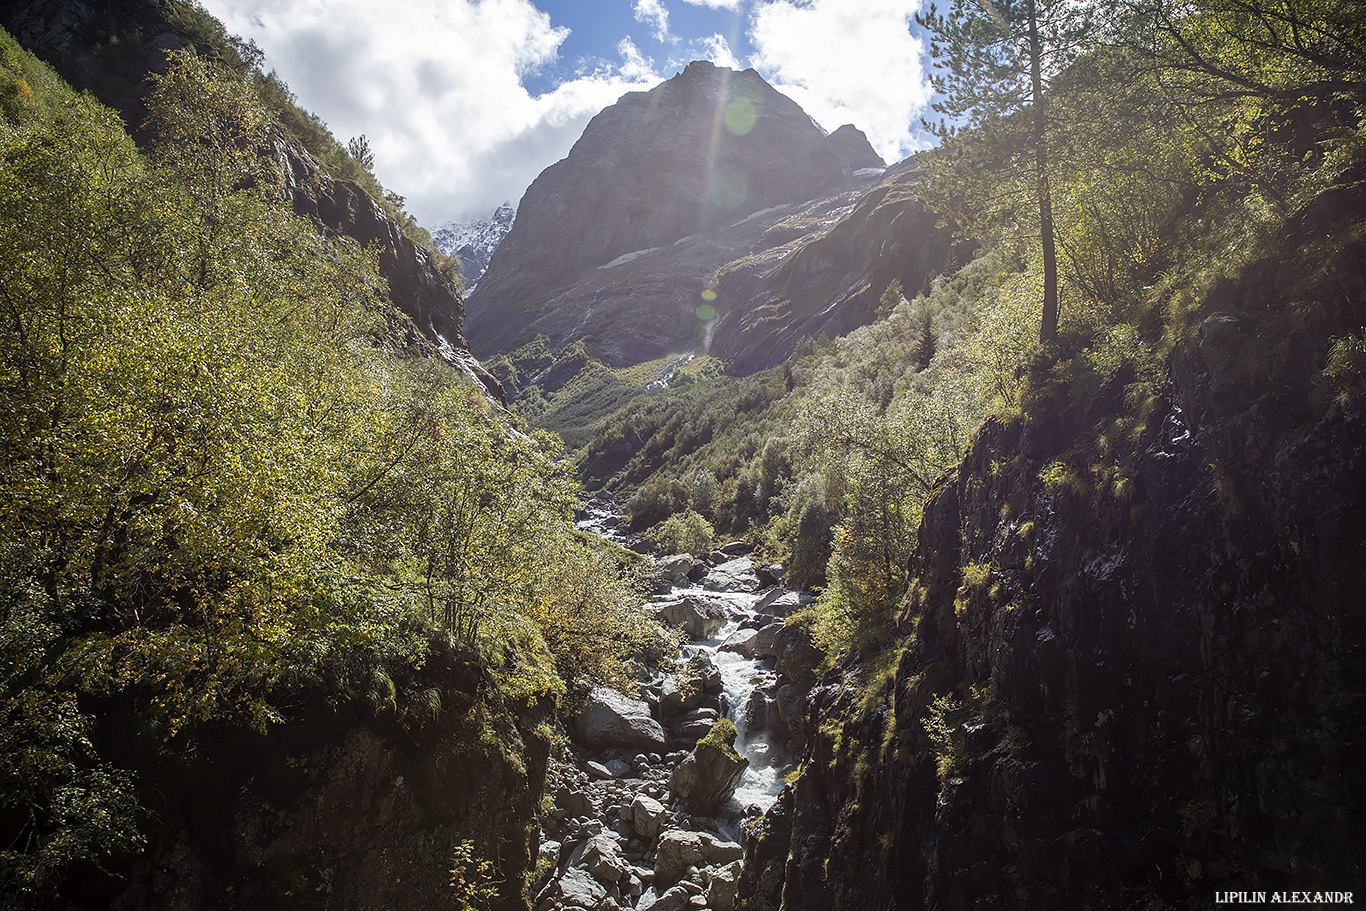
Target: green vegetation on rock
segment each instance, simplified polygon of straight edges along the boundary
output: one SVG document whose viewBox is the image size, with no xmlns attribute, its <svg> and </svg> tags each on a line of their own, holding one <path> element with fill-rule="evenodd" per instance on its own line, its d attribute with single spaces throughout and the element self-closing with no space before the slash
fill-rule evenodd
<svg viewBox="0 0 1366 911">
<path fill-rule="evenodd" d="M 139 151 L 114 113 L 78 95 L 0 32 L 0 300 L 0 409 L 2 413 L 0 636 L 6 663 L 0 682 L 0 797 L 5 897 L 47 898 L 69 885 L 72 871 L 135 851 L 149 831 L 141 793 L 147 768 L 193 762 L 201 736 L 263 736 L 316 709 L 367 712 L 422 740 L 444 730 L 445 749 L 520 751 L 507 715 L 556 698 L 568 681 L 621 678 L 632 652 L 657 640 L 630 576 L 572 529 L 577 490 L 556 440 L 513 427 L 443 362 L 416 357 L 370 251 L 326 238 L 284 205 L 281 179 L 263 150 L 273 119 L 244 80 L 190 53 L 178 52 L 150 95 L 149 153 Z M 451 662 L 479 667 L 487 688 L 451 687 L 438 676 Z"/>
</svg>

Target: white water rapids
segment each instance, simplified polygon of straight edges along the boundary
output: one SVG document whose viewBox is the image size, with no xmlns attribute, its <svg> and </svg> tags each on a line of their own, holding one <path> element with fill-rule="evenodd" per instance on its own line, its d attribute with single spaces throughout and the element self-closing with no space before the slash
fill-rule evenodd
<svg viewBox="0 0 1366 911">
<path fill-rule="evenodd" d="M 728 638 L 741 629 L 742 623 L 757 616 L 755 609 L 765 590 L 750 592 L 710 591 L 703 583 L 673 588 L 668 598 L 685 597 L 718 605 L 726 611 L 727 623 L 714 639 L 683 644 L 679 654 L 683 660 L 701 652 L 712 660 L 721 674 L 727 715 L 734 723 L 738 733 L 736 748 L 750 763 L 734 796 L 719 821 L 729 836 L 735 839 L 741 822 L 755 811 L 765 812 L 777 798 L 793 765 L 784 744 L 774 741 L 770 732 L 762 729 L 752 731 L 747 709 L 755 690 L 775 681 L 776 673 L 762 662 L 722 648 Z M 589 503 L 577 523 L 580 528 L 592 531 L 625 546 L 639 545 L 641 537 L 632 533 L 619 516 L 617 504 L 595 499 Z"/>
</svg>

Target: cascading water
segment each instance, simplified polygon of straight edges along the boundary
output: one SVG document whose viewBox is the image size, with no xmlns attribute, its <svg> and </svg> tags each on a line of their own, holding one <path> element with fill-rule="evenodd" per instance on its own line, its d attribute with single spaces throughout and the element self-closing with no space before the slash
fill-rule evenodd
<svg viewBox="0 0 1366 911">
<path fill-rule="evenodd" d="M 782 746 L 772 741 L 766 730 L 751 731 L 749 709 L 754 692 L 762 686 L 773 683 L 777 675 L 758 661 L 721 648 L 740 627 L 741 620 L 759 599 L 758 595 L 703 593 L 699 590 L 684 589 L 681 594 L 706 595 L 727 608 L 730 620 L 715 639 L 695 643 L 682 649 L 686 658 L 692 652 L 709 656 L 721 674 L 728 716 L 734 723 L 738 733 L 736 748 L 750 763 L 733 798 L 730 816 L 752 814 L 752 807 L 764 812 L 774 802 L 784 783 L 786 756 Z"/>
<path fill-rule="evenodd" d="M 712 591 L 701 584 L 674 587 L 671 596 L 689 598 L 714 604 L 725 610 L 727 622 L 714 638 L 684 645 L 681 650 L 681 659 L 702 653 L 714 663 L 721 674 L 728 717 L 734 722 L 738 733 L 736 748 L 750 763 L 728 809 L 734 824 L 729 827 L 733 836 L 740 821 L 755 808 L 762 812 L 770 807 L 783 787 L 786 773 L 791 770 L 791 761 L 784 744 L 777 742 L 763 726 L 751 731 L 750 704 L 755 691 L 774 682 L 778 676 L 760 661 L 726 649 L 725 644 L 741 627 L 742 622 L 756 618 L 756 608 L 763 599 L 763 592 L 734 592 Z M 582 529 L 592 531 L 625 546 L 638 545 L 643 538 L 632 532 L 619 515 L 620 504 L 605 498 L 595 498 L 588 503 L 577 524 Z"/>
<path fill-rule="evenodd" d="M 785 740 L 796 713 L 792 682 L 770 668 L 786 666 L 784 617 L 801 602 L 802 593 L 760 582 L 776 583 L 777 567 L 758 567 L 746 557 L 728 557 L 744 548 L 727 546 L 704 562 L 681 555 L 656 560 L 659 595 L 650 607 L 661 622 L 684 629 L 695 640 L 682 646 L 676 661 L 654 669 L 653 678 L 623 692 L 595 687 L 573 721 L 569 750 L 553 762 L 555 781 L 543 818 L 539 850 L 542 869 L 533 890 L 537 911 L 557 907 L 595 909 L 732 908 L 743 858 L 743 823 L 773 805 L 790 767 Z M 618 503 L 596 496 L 578 516 L 578 525 L 625 546 L 643 549 L 644 541 L 620 519 Z M 732 755 L 693 747 L 724 715 L 736 727 L 735 749 L 749 761 L 741 773 Z"/>
</svg>

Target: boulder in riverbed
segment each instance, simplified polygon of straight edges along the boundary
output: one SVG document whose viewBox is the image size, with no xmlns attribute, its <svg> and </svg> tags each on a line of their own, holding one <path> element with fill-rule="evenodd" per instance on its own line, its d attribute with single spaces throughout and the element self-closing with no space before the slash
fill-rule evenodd
<svg viewBox="0 0 1366 911">
<path fill-rule="evenodd" d="M 590 693 L 574 721 L 574 738 L 589 749 L 604 749 L 610 747 L 620 747 L 651 750 L 662 748 L 668 742 L 664 730 L 651 716 L 648 705 L 640 700 L 632 699 L 610 688 L 596 687 Z"/>
<path fill-rule="evenodd" d="M 741 865 L 740 861 L 734 861 L 724 866 L 708 869 L 709 883 L 707 891 L 707 907 L 713 911 L 733 911 L 738 891 L 738 883 Z"/>
<path fill-rule="evenodd" d="M 698 654 L 685 661 L 674 674 L 665 678 L 662 684 L 659 705 L 662 714 L 668 716 L 697 708 L 707 694 L 717 694 L 723 689 L 723 681 L 719 670 L 708 654 Z"/>
<path fill-rule="evenodd" d="M 666 809 L 660 802 L 644 794 L 637 794 L 630 805 L 630 821 L 635 832 L 643 838 L 651 841 L 658 836 L 666 815 Z"/>
<path fill-rule="evenodd" d="M 709 833 L 681 830 L 670 830 L 660 836 L 655 863 L 655 883 L 657 888 L 677 882 L 689 867 L 704 867 L 731 863 L 743 857 L 743 849 L 739 844 L 724 841 Z"/>
<path fill-rule="evenodd" d="M 669 789 L 692 810 L 704 814 L 714 814 L 720 810 L 735 792 L 750 763 L 733 748 L 737 735 L 734 724 L 727 718 L 715 722 L 711 730 L 675 768 L 670 777 Z"/>
<path fill-rule="evenodd" d="M 682 629 L 692 641 L 701 641 L 711 639 L 726 625 L 727 619 L 726 612 L 720 605 L 690 597 L 679 597 L 655 603 L 655 616 L 662 621 Z"/>
<path fill-rule="evenodd" d="M 696 560 L 689 554 L 675 554 L 665 557 L 657 558 L 656 562 L 659 574 L 665 578 L 671 579 L 676 575 L 681 573 L 686 575 L 691 569 Z"/>
<path fill-rule="evenodd" d="M 813 596 L 803 591 L 781 587 L 775 587 L 768 592 L 755 604 L 754 609 L 758 613 L 781 617 L 788 616 L 803 606 L 815 600 Z"/>
<path fill-rule="evenodd" d="M 538 906 L 554 907 L 557 902 L 560 907 L 586 909 L 598 909 L 607 898 L 607 889 L 585 869 L 572 867 L 551 882 Z"/>
<path fill-rule="evenodd" d="M 585 841 L 575 849 L 569 860 L 568 866 L 586 869 L 595 879 L 606 885 L 612 885 L 624 878 L 630 866 L 623 857 L 619 843 L 611 834 L 601 833 Z"/>
<path fill-rule="evenodd" d="M 747 659 L 754 659 L 756 655 L 755 643 L 760 630 L 752 629 L 738 629 L 728 637 L 720 647 L 721 650 L 738 654 Z"/>
<path fill-rule="evenodd" d="M 747 557 L 739 557 L 719 564 L 710 570 L 703 583 L 704 588 L 711 591 L 726 592 L 753 592 L 759 590 L 760 582 L 755 570 L 753 562 Z"/>
</svg>

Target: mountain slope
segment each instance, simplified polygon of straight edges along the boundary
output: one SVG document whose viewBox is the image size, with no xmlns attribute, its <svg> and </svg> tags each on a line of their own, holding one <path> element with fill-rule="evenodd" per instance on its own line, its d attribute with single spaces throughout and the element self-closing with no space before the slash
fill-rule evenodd
<svg viewBox="0 0 1366 911">
<path fill-rule="evenodd" d="M 447 276 L 410 216 L 381 202 L 383 188 L 349 159 L 319 121 L 297 108 L 286 86 L 256 73 L 257 92 L 276 103 L 277 114 L 287 114 L 288 126 L 277 134 L 271 150 L 288 176 L 288 189 L 296 212 L 312 219 L 321 230 L 349 237 L 363 245 L 379 244 L 381 273 L 388 280 L 395 303 L 425 335 L 421 346 L 440 352 L 498 401 L 506 401 L 502 388 L 469 352 L 463 336 L 464 301 Z M 190 47 L 247 76 L 252 70 L 249 50 L 203 9 L 178 0 L 26 0 L 0 9 L 0 21 L 26 48 L 50 64 L 76 88 L 87 91 L 119 112 L 141 143 L 153 139 L 145 133 L 150 75 L 164 71 L 166 52 Z M 332 148 L 358 180 L 332 173 L 300 140 L 308 138 L 319 148 Z"/>
<path fill-rule="evenodd" d="M 543 331 L 558 345 L 588 312 L 589 303 L 576 296 L 558 301 L 557 292 L 629 254 L 657 250 L 689 236 L 727 226 L 764 209 L 812 200 L 846 183 L 851 173 L 809 117 L 752 71 L 738 72 L 695 61 L 684 72 L 647 93 L 630 93 L 591 121 L 567 158 L 544 171 L 523 196 L 515 224 L 499 248 L 469 302 L 467 330 L 475 350 L 485 356 L 507 350 Z M 641 323 L 656 325 L 655 338 L 642 344 L 635 361 L 662 354 L 669 345 L 691 343 L 695 334 L 694 297 L 706 287 L 689 274 L 694 283 L 661 300 L 648 288 L 641 297 Z"/>
<path fill-rule="evenodd" d="M 748 373 L 784 362 L 800 339 L 824 332 L 830 336 L 842 335 L 871 321 L 883 291 L 896 279 L 911 295 L 925 286 L 926 281 L 952 261 L 966 261 L 970 246 L 953 243 L 948 233 L 937 226 L 938 217 L 925 211 L 916 198 L 916 171 L 899 169 L 859 196 L 856 204 L 824 230 L 811 231 L 798 220 L 776 224 L 764 240 L 782 241 L 786 236 L 797 235 L 787 246 L 777 247 L 778 256 L 761 252 L 729 263 L 718 272 L 716 288 L 726 312 L 716 330 L 711 353 L 731 363 L 733 372 Z"/>
<path fill-rule="evenodd" d="M 811 747 L 803 773 L 752 835 L 740 894 L 743 906 L 758 909 L 1029 907 L 1060 908 L 1206 907 L 1217 890 L 1345 890 L 1360 879 L 1366 778 L 1352 758 L 1361 754 L 1366 617 L 1360 597 L 1366 563 L 1366 419 L 1359 394 L 1327 396 L 1321 369 L 1330 339 L 1358 333 L 1366 317 L 1366 247 L 1360 217 L 1366 195 L 1349 181 L 1309 206 L 1267 245 L 1276 254 L 1256 260 L 1207 291 L 1166 364 L 1167 382 L 1153 395 L 1130 362 L 1099 375 L 1083 361 L 1037 360 L 1027 380 L 1024 415 L 986 424 L 958 469 L 941 481 L 925 509 L 894 649 L 877 661 L 847 660 L 821 681 L 807 716 Z"/>
</svg>

